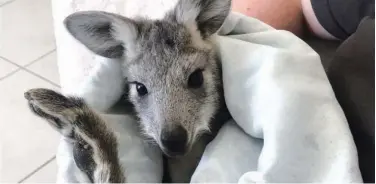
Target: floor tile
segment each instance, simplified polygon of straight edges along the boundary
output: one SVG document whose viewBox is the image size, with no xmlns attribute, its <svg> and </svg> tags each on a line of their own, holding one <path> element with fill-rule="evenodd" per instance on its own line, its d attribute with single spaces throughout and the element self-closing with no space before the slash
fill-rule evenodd
<svg viewBox="0 0 376 184">
<path fill-rule="evenodd" d="M 13 0 L 0 0 L 0 6 L 5 4 L 6 3 L 10 2 L 11 1 Z"/>
<path fill-rule="evenodd" d="M 0 81 L 0 143 L 1 147 L 0 152 L 1 161 L 0 170 L 0 182 L 17 182 L 29 174 L 55 155 L 59 138 L 59 134 L 54 130 L 44 121 L 31 113 L 23 96 L 23 93 L 28 89 L 40 87 L 48 88 L 57 90 L 57 88 L 45 81 L 25 71 L 21 70 L 5 79 Z"/>
<path fill-rule="evenodd" d="M 16 1 L 0 7 L 2 23 L 0 38 L 0 55 L 18 64 L 23 66 L 36 59 L 55 48 L 55 44 L 52 21 L 51 0 L 16 0 Z"/>
<path fill-rule="evenodd" d="M 46 56 L 27 67 L 28 69 L 45 78 L 58 85 L 60 84 L 58 69 L 57 63 L 57 59 L 56 52 L 54 52 Z"/>
<path fill-rule="evenodd" d="M 54 159 L 38 171 L 22 182 L 25 183 L 55 183 L 56 181 L 57 170 L 57 166 L 56 159 Z"/>
<path fill-rule="evenodd" d="M 12 72 L 13 72 L 19 68 L 17 66 L 10 63 L 0 58 L 0 79 L 4 78 L 4 77 Z"/>
</svg>

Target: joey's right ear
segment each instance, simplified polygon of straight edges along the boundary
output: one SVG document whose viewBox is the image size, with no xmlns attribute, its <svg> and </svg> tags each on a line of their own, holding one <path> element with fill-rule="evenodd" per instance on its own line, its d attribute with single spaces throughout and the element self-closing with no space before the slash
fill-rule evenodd
<svg viewBox="0 0 376 184">
<path fill-rule="evenodd" d="M 134 43 L 137 36 L 137 24 L 133 20 L 114 14 L 101 11 L 81 11 L 72 14 L 65 18 L 64 22 L 65 26 L 70 34 L 84 45 L 90 50 L 95 53 L 101 56 L 109 58 L 119 58 L 126 54 L 131 48 Z"/>
</svg>

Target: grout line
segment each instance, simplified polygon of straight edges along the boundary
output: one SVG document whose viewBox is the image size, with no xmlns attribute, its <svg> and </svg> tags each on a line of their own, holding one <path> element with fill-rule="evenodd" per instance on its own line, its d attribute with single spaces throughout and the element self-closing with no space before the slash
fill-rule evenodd
<svg viewBox="0 0 376 184">
<path fill-rule="evenodd" d="M 27 67 L 45 57 L 52 53 L 57 49 L 54 49 L 50 51 L 34 60 L 28 64 L 24 66 L 18 65 L 20 64 L 15 63 L 8 59 L 1 56 L 0 57 L 2 59 L 6 61 L 19 67 L 20 68 L 16 71 L 23 70 L 43 80 L 55 86 L 60 88 L 60 85 L 57 84 L 42 76 L 26 68 Z M 14 74 L 16 72 L 11 72 L 11 74 Z M 6 78 L 4 77 L 2 78 L 0 78 L 0 80 Z M 10 75 L 8 74 L 6 77 L 7 77 Z"/>
<path fill-rule="evenodd" d="M 44 167 L 48 164 L 52 162 L 56 157 L 57 156 L 53 156 L 53 157 L 49 159 L 44 163 L 38 167 L 33 171 L 27 175 L 18 182 L 16 183 L 21 183 L 28 179 L 29 178 Z"/>
<path fill-rule="evenodd" d="M 55 50 L 56 52 L 56 48 L 55 48 L 51 50 L 37 58 L 33 60 L 24 66 L 23 67 L 25 68 L 42 59 L 53 53 Z"/>
<path fill-rule="evenodd" d="M 19 66 L 20 65 L 16 64 L 8 59 L 0 55 L 0 58 L 12 64 Z"/>
<path fill-rule="evenodd" d="M 8 62 L 21 68 L 23 68 L 27 67 L 36 62 L 48 56 L 48 55 L 53 53 L 56 49 L 57 48 L 55 48 L 51 50 L 42 55 L 35 59 L 30 62 L 24 66 L 18 64 L 14 62 L 9 59 L 2 56 L 0 56 L 0 58 Z"/>
<path fill-rule="evenodd" d="M 13 2 L 15 2 L 15 0 L 11 0 L 2 4 L 0 4 L 0 8 Z"/>
<path fill-rule="evenodd" d="M 17 69 L 2 77 L 0 77 L 0 81 L 7 78 L 8 77 L 9 77 L 14 74 L 21 70 L 22 69 L 18 67 Z"/>
<path fill-rule="evenodd" d="M 60 85 L 57 84 L 42 76 L 26 68 L 22 68 L 20 69 L 24 70 L 29 73 L 47 82 L 55 86 L 60 88 Z"/>
</svg>

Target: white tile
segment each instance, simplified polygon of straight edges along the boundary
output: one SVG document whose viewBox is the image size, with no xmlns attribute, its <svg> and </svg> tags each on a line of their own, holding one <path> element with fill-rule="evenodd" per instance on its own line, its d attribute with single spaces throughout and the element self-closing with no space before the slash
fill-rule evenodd
<svg viewBox="0 0 376 184">
<path fill-rule="evenodd" d="M 38 171 L 25 180 L 23 183 L 54 183 L 56 182 L 57 170 L 57 166 L 56 159 L 53 160 Z"/>
<path fill-rule="evenodd" d="M 3 5 L 8 2 L 9 2 L 13 0 L 0 0 L 0 6 Z"/>
<path fill-rule="evenodd" d="M 58 85 L 60 84 L 58 69 L 57 63 L 57 59 L 56 52 L 54 52 L 44 57 L 29 66 L 28 65 L 28 69 L 53 82 Z"/>
<path fill-rule="evenodd" d="M 25 71 L 21 70 L 12 75 L 7 78 L 0 81 L 0 166 L 0 182 L 17 182 L 29 174 L 55 155 L 57 149 L 59 134 L 43 120 L 31 113 L 24 97 L 24 92 L 32 88 L 42 87 L 52 89 L 57 89 L 53 85 Z"/>
<path fill-rule="evenodd" d="M 1 18 L 0 51 L 0 55 L 20 65 L 25 65 L 31 61 L 32 61 L 55 48 L 55 44 L 52 21 L 52 17 L 51 4 L 50 0 L 16 0 L 16 1 L 0 7 L 1 14 Z"/>
<path fill-rule="evenodd" d="M 0 79 L 1 79 L 10 73 L 18 69 L 18 67 L 17 66 L 10 63 L 0 58 Z"/>
</svg>

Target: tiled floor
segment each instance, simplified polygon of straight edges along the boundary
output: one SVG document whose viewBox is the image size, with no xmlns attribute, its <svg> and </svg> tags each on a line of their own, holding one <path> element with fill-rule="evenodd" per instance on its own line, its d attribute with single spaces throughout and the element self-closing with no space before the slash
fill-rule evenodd
<svg viewBox="0 0 376 184">
<path fill-rule="evenodd" d="M 55 42 L 53 33 L 51 7 L 50 0 L 0 0 L 0 115 L 0 182 L 55 182 L 56 176 L 56 163 L 55 156 L 59 135 L 45 122 L 31 114 L 23 97 L 23 93 L 30 88 L 41 87 L 53 89 L 59 89 L 59 77 L 57 69 L 55 46 Z"/>
</svg>

